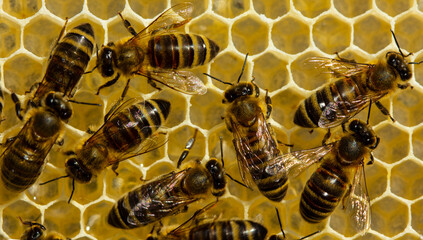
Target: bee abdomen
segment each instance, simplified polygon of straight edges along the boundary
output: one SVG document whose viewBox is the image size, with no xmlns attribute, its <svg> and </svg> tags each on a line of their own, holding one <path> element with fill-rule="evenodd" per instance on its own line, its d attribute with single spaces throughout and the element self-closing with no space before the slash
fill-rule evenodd
<svg viewBox="0 0 423 240">
<path fill-rule="evenodd" d="M 87 24 L 82 24 L 70 30 L 57 45 L 53 52 L 46 71 L 45 78 L 45 86 L 40 86 L 37 90 L 36 96 L 41 97 L 48 91 L 52 91 L 61 92 L 67 95 L 71 94 L 72 90 L 78 82 L 85 70 L 91 57 L 94 45 L 94 33 L 90 24 L 86 23 Z"/>
<path fill-rule="evenodd" d="M 322 164 L 316 171 L 307 182 L 302 194 L 300 204 L 300 213 L 305 220 L 312 223 L 317 223 L 328 217 L 333 211 L 339 203 L 341 198 L 345 193 L 347 181 L 347 177 L 343 171 L 336 168 L 336 166 L 332 166 L 328 164 Z"/>
<path fill-rule="evenodd" d="M 360 95 L 365 93 L 361 85 L 359 77 L 356 78 L 349 78 L 341 79 L 332 83 L 327 84 L 322 88 L 318 90 L 313 94 L 309 97 L 303 101 L 297 109 L 294 118 L 294 123 L 302 127 L 311 128 L 316 128 L 320 126 L 318 124 L 321 117 L 323 110 L 331 103 L 341 104 L 340 109 L 346 112 L 350 106 L 347 106 L 347 103 L 357 98 Z"/>
<path fill-rule="evenodd" d="M 138 196 L 137 191 L 143 191 L 139 189 L 137 189 L 130 192 L 126 195 L 120 199 L 114 205 L 108 216 L 108 223 L 113 226 L 118 228 L 127 229 L 134 228 L 144 224 L 138 220 L 135 216 L 130 216 L 132 210 L 136 205 L 137 203 L 141 201 Z M 139 212 L 144 211 L 144 209 L 140 209 Z M 142 214 L 136 213 L 137 216 Z"/>
<path fill-rule="evenodd" d="M 219 51 L 219 47 L 216 43 L 204 36 L 193 34 L 176 33 L 174 34 L 170 34 L 155 36 L 150 39 L 148 43 L 148 55 L 150 58 L 151 67 L 167 69 L 174 69 L 189 68 L 205 64 L 207 63 L 215 57 Z"/>
<path fill-rule="evenodd" d="M 3 182 L 6 188 L 12 191 L 20 192 L 25 190 L 33 184 L 41 173 L 42 168 L 44 164 L 44 157 L 39 155 L 36 151 L 29 146 L 26 145 L 24 141 L 19 141 L 19 146 L 14 144 L 8 148 L 6 154 L 5 152 L 2 158 L 1 177 Z M 38 159 L 42 159 L 42 161 L 35 161 Z"/>
<path fill-rule="evenodd" d="M 103 132 L 107 140 L 107 143 L 113 148 L 121 152 L 127 151 L 139 145 L 144 140 L 152 135 L 166 120 L 170 111 L 170 104 L 168 101 L 159 99 L 154 99 L 150 100 L 144 101 L 129 106 L 127 111 L 122 111 L 112 119 L 106 122 L 103 128 Z"/>
<path fill-rule="evenodd" d="M 228 239 L 239 240 L 264 240 L 267 234 L 267 229 L 262 225 L 252 221 L 244 220 L 228 220 L 226 221 L 218 221 L 202 224 L 192 228 L 189 233 L 189 240 L 224 240 Z"/>
<path fill-rule="evenodd" d="M 275 175 L 271 175 L 265 172 L 265 167 L 258 169 L 250 169 L 250 173 L 253 179 L 261 193 L 270 200 L 278 202 L 282 200 L 285 196 L 287 192 L 288 186 L 288 179 L 285 171 L 281 171 Z"/>
</svg>

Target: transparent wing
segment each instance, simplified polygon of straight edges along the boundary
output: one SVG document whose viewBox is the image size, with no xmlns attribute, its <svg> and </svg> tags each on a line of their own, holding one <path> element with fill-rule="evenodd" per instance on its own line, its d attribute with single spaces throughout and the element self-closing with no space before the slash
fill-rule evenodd
<svg viewBox="0 0 423 240">
<path fill-rule="evenodd" d="M 274 159 L 269 163 L 265 169 L 266 173 L 271 175 L 275 175 L 281 171 L 286 171 L 289 178 L 293 178 L 297 176 L 301 173 L 307 168 L 313 164 L 320 161 L 323 157 L 334 149 L 336 142 L 335 142 L 315 148 L 304 150 L 295 151 L 290 153 L 285 154 Z"/>
<path fill-rule="evenodd" d="M 316 68 L 322 69 L 326 69 L 332 74 L 337 77 L 349 77 L 364 73 L 376 65 L 371 64 L 359 63 L 354 61 L 350 61 L 343 59 L 336 59 L 321 57 L 313 57 L 307 59 L 306 62 L 312 64 L 316 66 Z"/>
<path fill-rule="evenodd" d="M 125 208 L 131 209 L 131 210 L 127 218 L 128 222 L 135 225 L 139 225 L 140 223 L 140 219 L 146 219 L 148 222 L 141 222 L 144 225 L 154 220 L 158 220 L 163 217 L 179 212 L 185 206 L 199 199 L 186 194 L 184 195 L 178 195 L 172 194 L 176 188 L 179 188 L 180 182 L 184 179 L 189 169 L 185 169 L 178 172 L 172 172 L 142 186 L 141 188 L 133 191 L 138 191 L 139 199 L 138 197 L 139 202 L 132 207 L 126 205 Z M 128 204 L 125 200 L 122 204 Z"/>
<path fill-rule="evenodd" d="M 378 93 L 358 96 L 356 99 L 349 101 L 337 100 L 339 101 L 330 102 L 323 110 L 318 123 L 319 127 L 324 128 L 331 128 L 339 125 L 347 121 L 369 105 L 372 100 L 373 102 L 377 101 L 381 98 L 386 95 L 386 91 L 382 93 Z"/>
<path fill-rule="evenodd" d="M 346 212 L 350 217 L 355 228 L 359 232 L 364 233 L 368 231 L 370 227 L 370 201 L 367 189 L 365 177 L 363 164 L 361 164 L 356 170 L 351 188 L 348 196 L 345 196 L 344 204 Z"/>
<path fill-rule="evenodd" d="M 141 71 L 136 74 L 138 74 L 146 77 L 152 80 L 160 83 L 167 86 L 172 89 L 179 91 L 186 94 L 197 94 L 202 95 L 207 92 L 207 88 L 201 80 L 193 73 L 189 71 L 177 70 L 155 69 L 155 70 L 143 72 Z"/>
<path fill-rule="evenodd" d="M 243 180 L 250 188 L 252 185 L 249 177 L 247 177 L 250 171 L 265 171 L 262 166 L 263 161 L 276 158 L 280 153 L 277 147 L 277 145 L 270 132 L 262 112 L 257 112 L 257 127 L 256 131 L 251 131 L 251 129 L 243 127 L 240 125 L 231 121 L 232 125 L 232 129 L 234 136 L 233 142 L 236 151 L 240 173 Z M 260 146 L 254 146 L 251 144 L 257 144 Z M 260 156 L 255 153 L 259 151 Z M 260 142 L 258 144 L 254 141 Z"/>
<path fill-rule="evenodd" d="M 148 36 L 161 34 L 169 32 L 186 24 L 191 20 L 190 16 L 191 16 L 193 9 L 193 4 L 188 2 L 183 3 L 179 4 L 173 6 L 164 12 L 145 28 L 142 30 L 135 36 L 128 41 L 138 41 Z"/>
</svg>

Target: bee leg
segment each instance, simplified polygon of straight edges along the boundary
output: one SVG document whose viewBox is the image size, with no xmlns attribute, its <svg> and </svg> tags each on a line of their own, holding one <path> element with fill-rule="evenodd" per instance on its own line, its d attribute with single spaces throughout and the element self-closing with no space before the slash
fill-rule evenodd
<svg viewBox="0 0 423 240">
<path fill-rule="evenodd" d="M 314 131 L 314 129 L 312 129 L 308 131 L 310 132 L 308 133 L 312 134 Z"/>
<path fill-rule="evenodd" d="M 358 63 L 353 59 L 348 59 L 341 57 L 340 56 L 338 52 L 335 52 L 336 55 L 340 61 L 350 63 Z"/>
<path fill-rule="evenodd" d="M 199 129 L 195 129 L 194 135 L 190 138 L 186 144 L 185 148 L 182 153 L 179 159 L 177 164 L 177 168 L 179 168 L 183 161 L 184 160 L 185 160 L 189 153 L 195 142 L 198 130 Z"/>
<path fill-rule="evenodd" d="M 112 165 L 112 170 L 116 175 L 117 176 L 120 174 L 116 171 L 118 167 L 119 163 L 119 162 L 116 163 Z"/>
<path fill-rule="evenodd" d="M 370 155 L 370 161 L 367 162 L 367 165 L 372 165 L 374 162 L 374 157 L 372 153 Z"/>
<path fill-rule="evenodd" d="M 67 151 L 63 153 L 68 156 L 72 155 L 76 155 L 76 153 L 74 151 L 70 150 L 71 151 Z"/>
<path fill-rule="evenodd" d="M 14 141 L 17 137 L 16 135 L 15 137 L 11 137 L 6 139 L 5 143 L 0 143 L 0 146 L 9 144 L 9 143 Z"/>
<path fill-rule="evenodd" d="M 64 142 L 64 139 L 62 139 L 56 142 L 56 144 L 60 146 L 63 146 Z"/>
<path fill-rule="evenodd" d="M 33 84 L 28 91 L 25 91 L 25 94 L 31 93 L 32 92 L 39 87 L 40 83 L 41 82 L 37 82 Z"/>
<path fill-rule="evenodd" d="M 97 91 L 96 95 L 99 95 L 101 89 L 106 88 L 104 87 L 108 87 L 116 83 L 120 76 L 120 74 L 118 73 L 115 78 L 107 82 L 99 87 Z"/>
<path fill-rule="evenodd" d="M 352 185 L 350 184 L 349 183 L 347 190 L 342 199 L 342 207 L 345 211 L 346 208 L 346 204 L 345 203 L 347 199 L 351 193 L 352 189 Z"/>
<path fill-rule="evenodd" d="M 128 20 L 124 19 L 120 12 L 118 14 L 122 20 L 125 27 L 133 36 L 136 36 L 137 34 L 135 30 L 132 26 L 130 22 Z"/>
<path fill-rule="evenodd" d="M 154 88 L 160 91 L 163 90 L 159 87 L 157 87 L 156 83 L 150 78 L 148 78 L 148 84 L 149 84 Z"/>
<path fill-rule="evenodd" d="M 96 132 L 89 127 L 88 128 L 86 131 L 88 134 L 93 134 Z"/>
<path fill-rule="evenodd" d="M 267 119 L 269 118 L 273 108 L 272 109 L 272 104 L 271 99 L 268 95 L 268 91 L 266 88 L 265 102 L 267 106 L 266 120 Z"/>
<path fill-rule="evenodd" d="M 291 147 L 290 148 L 294 147 L 294 144 L 288 144 L 284 143 L 279 140 L 277 140 L 278 144 L 283 145 L 287 147 Z"/>
<path fill-rule="evenodd" d="M 395 120 L 390 114 L 388 110 L 378 101 L 375 102 L 376 105 L 382 113 L 383 114 L 387 116 L 389 116 L 389 118 L 393 121 L 391 122 L 395 122 Z"/>
<path fill-rule="evenodd" d="M 327 132 L 324 136 L 323 140 L 322 141 L 322 145 L 326 145 L 328 139 L 330 138 L 331 134 L 330 127 Z"/>
<path fill-rule="evenodd" d="M 19 99 L 15 93 L 12 93 L 11 96 L 12 100 L 15 104 L 15 110 L 17 117 L 21 120 L 23 120 L 21 104 Z"/>
<path fill-rule="evenodd" d="M 396 85 L 399 86 L 397 87 L 403 90 L 408 88 L 409 86 L 412 90 L 413 88 L 413 86 L 411 84 L 407 83 L 405 84 L 400 84 Z"/>
</svg>

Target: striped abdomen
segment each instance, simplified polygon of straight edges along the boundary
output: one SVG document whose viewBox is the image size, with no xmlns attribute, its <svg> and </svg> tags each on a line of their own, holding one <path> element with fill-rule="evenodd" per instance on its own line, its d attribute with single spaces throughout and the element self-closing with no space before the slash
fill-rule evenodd
<svg viewBox="0 0 423 240">
<path fill-rule="evenodd" d="M 312 223 L 317 223 L 328 217 L 338 205 L 346 190 L 347 184 L 349 184 L 349 180 L 346 174 L 342 169 L 342 166 L 337 164 L 324 162 L 312 175 L 306 184 L 301 197 L 300 206 L 300 213 L 305 220 Z"/>
<path fill-rule="evenodd" d="M 225 221 L 216 221 L 195 226 L 189 232 L 189 240 L 224 240 L 228 239 L 239 240 L 264 240 L 268 232 L 266 228 L 260 224 L 252 221 L 246 220 L 229 220 Z"/>
<path fill-rule="evenodd" d="M 268 163 L 273 159 L 278 156 L 280 152 L 274 140 L 264 139 L 262 138 L 258 139 L 257 132 L 253 132 L 249 131 L 247 136 L 249 145 L 253 151 L 251 155 L 245 157 L 251 157 L 246 161 L 251 165 L 248 168 L 252 178 L 257 186 L 261 193 L 270 200 L 275 201 L 281 201 L 286 194 L 288 187 L 287 177 L 286 172 L 282 171 L 278 172 L 276 175 L 272 175 L 268 174 L 265 170 Z M 267 148 L 263 148 L 264 142 L 269 141 L 270 143 Z"/>
<path fill-rule="evenodd" d="M 361 82 L 360 75 L 354 77 L 341 79 L 331 83 L 327 84 L 322 88 L 318 90 L 302 102 L 296 111 L 294 119 L 294 123 L 302 127 L 311 128 L 315 128 L 319 127 L 318 123 L 323 111 L 328 104 L 331 103 L 341 104 L 340 109 L 345 109 L 344 114 L 354 116 L 345 112 L 352 107 L 347 106 L 347 104 L 355 99 L 359 96 L 368 93 Z"/>
<path fill-rule="evenodd" d="M 30 118 L 16 137 L 16 138 L 7 148 L 1 156 L 1 177 L 5 187 L 12 191 L 20 192 L 25 190 L 33 184 L 41 173 L 44 163 L 45 158 L 58 137 L 61 125 L 60 119 L 50 112 L 39 112 Z M 47 124 L 50 129 L 43 129 Z"/>
<path fill-rule="evenodd" d="M 152 99 L 150 100 L 138 102 L 128 107 L 124 110 L 120 112 L 106 122 L 103 127 L 103 133 L 108 146 L 120 152 L 126 152 L 138 146 L 143 141 L 154 133 L 167 119 L 170 109 L 170 104 L 168 101 L 159 99 Z"/>
<path fill-rule="evenodd" d="M 34 100 L 37 105 L 40 100 L 45 94 L 51 91 L 60 92 L 67 96 L 71 95 L 74 88 L 79 81 L 85 71 L 91 57 L 94 45 L 94 32 L 89 22 L 78 26 L 70 30 L 60 41 L 52 53 L 44 78 L 40 84 L 34 96 Z"/>
<path fill-rule="evenodd" d="M 148 54 L 150 65 L 155 68 L 172 69 L 190 68 L 205 64 L 206 64 L 216 56 L 219 51 L 219 47 L 216 43 L 204 36 L 195 34 L 175 33 L 174 34 L 170 34 L 154 36 L 148 41 Z"/>
<path fill-rule="evenodd" d="M 134 228 L 158 221 L 162 218 L 171 215 L 181 212 L 190 203 L 197 200 L 197 198 L 193 198 L 190 202 L 186 196 L 187 201 L 180 201 L 186 193 L 181 192 L 180 183 L 184 176 L 184 171 L 165 175 L 156 180 L 143 185 L 129 192 L 115 203 L 108 216 L 108 223 L 115 227 L 125 229 L 130 228 Z"/>
</svg>

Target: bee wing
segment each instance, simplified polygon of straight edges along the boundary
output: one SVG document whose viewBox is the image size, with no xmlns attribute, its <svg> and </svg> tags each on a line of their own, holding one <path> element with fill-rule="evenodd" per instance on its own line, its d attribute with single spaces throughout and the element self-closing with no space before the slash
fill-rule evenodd
<svg viewBox="0 0 423 240">
<path fill-rule="evenodd" d="M 345 196 L 345 200 L 344 205 L 346 211 L 350 216 L 356 230 L 364 234 L 370 227 L 370 200 L 367 189 L 365 177 L 363 164 L 361 164 L 356 170 L 351 188 L 348 196 Z"/>
<path fill-rule="evenodd" d="M 181 196 L 169 195 L 175 187 L 179 187 L 180 182 L 184 179 L 189 169 L 185 169 L 178 172 L 173 172 L 163 176 L 148 185 L 148 189 L 142 192 L 139 198 L 141 201 L 134 205 L 133 207 L 127 206 L 124 207 L 131 210 L 127 218 L 128 222 L 139 226 L 139 222 L 136 220 L 138 216 L 142 218 L 146 213 L 152 217 L 160 218 L 176 212 L 180 211 L 182 207 L 197 200 L 198 199 L 187 195 Z M 129 204 L 125 200 L 122 204 Z"/>
<path fill-rule="evenodd" d="M 358 113 L 363 109 L 368 106 L 371 101 L 376 101 L 383 97 L 387 93 L 383 92 L 383 93 L 370 94 L 366 95 L 360 95 L 355 99 L 351 101 L 346 101 L 340 100 L 329 103 L 323 110 L 318 123 L 319 127 L 324 128 L 331 128 L 339 125 L 347 121 Z"/>
<path fill-rule="evenodd" d="M 274 159 L 269 163 L 265 169 L 266 173 L 270 175 L 275 175 L 282 171 L 287 171 L 288 177 L 292 178 L 297 176 L 301 173 L 307 168 L 313 164 L 320 161 L 323 157 L 334 149 L 336 142 L 315 148 L 304 150 L 295 151 L 290 153 L 285 154 Z"/>
<path fill-rule="evenodd" d="M 141 75 L 167 86 L 172 89 L 179 91 L 186 94 L 197 94 L 202 95 L 207 92 L 207 88 L 201 80 L 193 73 L 189 71 L 177 70 L 179 71 L 173 70 L 169 70 L 162 69 L 158 70 L 154 70 L 145 72 L 137 72 Z"/>
<path fill-rule="evenodd" d="M 269 130 L 263 114 L 262 112 L 257 114 L 257 130 L 254 137 L 246 136 L 252 133 L 247 134 L 243 127 L 232 122 L 232 129 L 234 136 L 233 143 L 235 147 L 237 155 L 238 163 L 241 176 L 243 180 L 248 186 L 252 187 L 251 181 L 249 177 L 247 177 L 250 171 L 254 170 L 255 172 L 260 171 L 266 171 L 261 166 L 263 163 L 263 155 L 267 155 L 267 159 L 273 159 L 279 155 L 279 151 L 275 142 Z M 249 144 L 251 144 L 249 139 L 256 139 L 261 142 L 260 147 L 262 151 L 259 156 L 256 154 L 254 148 Z"/>
<path fill-rule="evenodd" d="M 156 132 L 148 138 L 143 140 L 139 147 L 135 150 L 127 152 L 122 153 L 114 159 L 116 160 L 114 161 L 110 161 L 109 164 L 112 165 L 121 161 L 141 155 L 155 150 L 161 147 L 165 144 L 167 143 L 167 136 L 168 135 L 163 132 Z M 153 125 L 153 129 L 154 128 L 160 127 L 161 129 L 165 128 L 162 126 L 158 126 L 154 127 Z"/>
<path fill-rule="evenodd" d="M 307 63 L 315 64 L 316 68 L 324 69 L 328 69 L 330 73 L 337 77 L 350 77 L 354 75 L 361 74 L 367 71 L 374 66 L 373 64 L 359 63 L 352 60 L 339 59 L 335 59 L 322 57 L 313 57 L 307 59 L 306 62 Z"/>
<path fill-rule="evenodd" d="M 137 35 L 133 37 L 130 41 L 135 41 L 139 40 L 148 36 L 160 34 L 171 31 L 186 24 L 191 20 L 191 16 L 193 9 L 193 3 L 186 2 L 175 5 L 168 9 L 159 16 L 151 23 L 147 27 L 140 31 Z"/>
</svg>

